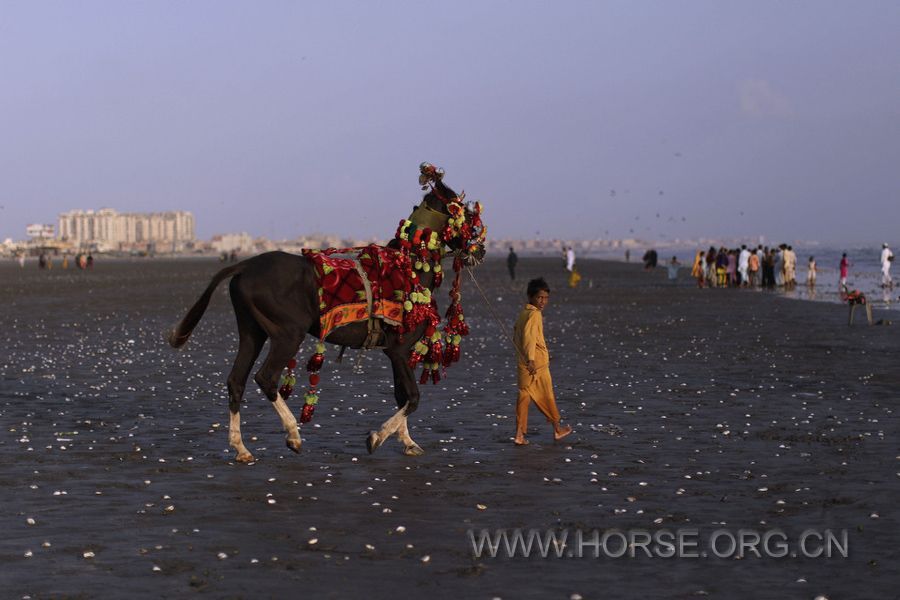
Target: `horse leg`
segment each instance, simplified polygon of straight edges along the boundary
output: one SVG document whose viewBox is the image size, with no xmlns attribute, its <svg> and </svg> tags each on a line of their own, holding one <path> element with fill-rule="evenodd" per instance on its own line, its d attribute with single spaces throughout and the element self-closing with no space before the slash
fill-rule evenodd
<svg viewBox="0 0 900 600">
<path fill-rule="evenodd" d="M 270 349 L 264 364 L 256 374 L 254 379 L 268 399 L 272 402 L 273 407 L 280 418 L 284 429 L 287 433 L 286 438 L 286 446 L 297 454 L 301 449 L 301 441 L 297 420 L 278 391 L 279 378 L 291 358 L 295 356 L 303 339 L 303 334 L 296 334 L 281 333 L 278 337 L 270 336 Z"/>
<path fill-rule="evenodd" d="M 240 408 L 248 376 L 264 344 L 267 337 L 264 331 L 252 317 L 246 306 L 238 295 L 232 294 L 232 300 L 238 324 L 239 336 L 239 349 L 227 381 L 229 396 L 230 423 L 229 428 L 229 443 L 237 453 L 235 461 L 245 463 L 251 462 L 255 459 L 242 442 L 241 429 Z"/>
<path fill-rule="evenodd" d="M 419 397 L 418 387 L 415 380 L 413 371 L 402 354 L 386 352 L 391 360 L 394 377 L 394 394 L 399 408 L 397 412 L 384 423 L 379 431 L 371 431 L 367 439 L 367 447 L 370 453 L 374 452 L 378 447 L 392 435 L 396 433 L 399 439 L 404 446 L 404 454 L 411 456 L 417 456 L 425 453 L 411 438 L 408 431 L 407 417 L 417 408 Z"/>
<path fill-rule="evenodd" d="M 403 417 L 397 432 L 398 438 L 404 446 L 404 454 L 411 456 L 419 456 L 424 454 L 424 450 L 413 440 L 409 434 L 407 418 L 409 413 L 408 412 Z"/>
<path fill-rule="evenodd" d="M 404 406 L 401 406 L 390 418 L 383 423 L 379 431 L 370 431 L 367 438 L 367 448 L 370 454 L 374 452 L 378 447 L 392 435 L 397 432 L 405 420 L 404 411 Z"/>
</svg>

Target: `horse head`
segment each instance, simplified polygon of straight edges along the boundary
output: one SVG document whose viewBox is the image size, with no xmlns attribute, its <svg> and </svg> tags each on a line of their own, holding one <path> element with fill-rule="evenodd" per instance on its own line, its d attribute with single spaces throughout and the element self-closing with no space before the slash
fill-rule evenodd
<svg viewBox="0 0 900 600">
<path fill-rule="evenodd" d="M 420 165 L 419 182 L 428 193 L 424 197 L 421 205 L 415 209 L 410 219 L 436 231 L 440 239 L 450 250 L 455 257 L 459 258 L 467 265 L 476 265 L 484 260 L 486 228 L 481 219 L 482 207 L 479 202 L 465 202 L 465 192 L 458 194 L 443 182 L 444 171 L 426 162 Z"/>
</svg>

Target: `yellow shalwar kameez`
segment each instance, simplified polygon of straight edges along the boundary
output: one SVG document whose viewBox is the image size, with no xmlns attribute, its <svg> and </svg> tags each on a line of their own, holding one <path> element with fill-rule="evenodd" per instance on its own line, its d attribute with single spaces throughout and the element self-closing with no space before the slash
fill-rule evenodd
<svg viewBox="0 0 900 600">
<path fill-rule="evenodd" d="M 560 418 L 555 399 L 549 367 L 549 355 L 543 333 L 543 323 L 541 311 L 531 304 L 527 304 L 516 321 L 513 341 L 517 351 L 518 396 L 516 408 L 517 424 L 517 436 L 524 436 L 527 429 L 529 405 L 533 401 L 544 416 L 552 423 L 558 423 Z M 533 361 L 536 372 L 535 376 L 530 374 L 526 365 L 527 360 Z"/>
</svg>

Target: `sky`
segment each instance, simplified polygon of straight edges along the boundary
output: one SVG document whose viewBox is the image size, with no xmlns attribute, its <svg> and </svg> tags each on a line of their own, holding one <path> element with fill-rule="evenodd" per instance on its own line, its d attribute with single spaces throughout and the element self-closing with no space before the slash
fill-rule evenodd
<svg viewBox="0 0 900 600">
<path fill-rule="evenodd" d="M 0 238 L 24 239 L 28 223 L 56 223 L 60 211 L 109 207 L 124 212 L 192 210 L 200 239 L 232 231 L 281 240 L 315 232 L 366 238 L 388 238 L 423 193 L 417 184 L 418 164 L 426 160 L 444 168 L 448 185 L 483 204 L 489 236 L 550 239 L 738 237 L 851 243 L 900 242 L 900 1 L 559 1 L 502 0 L 416 1 L 64 1 L 0 0 Z"/>
</svg>

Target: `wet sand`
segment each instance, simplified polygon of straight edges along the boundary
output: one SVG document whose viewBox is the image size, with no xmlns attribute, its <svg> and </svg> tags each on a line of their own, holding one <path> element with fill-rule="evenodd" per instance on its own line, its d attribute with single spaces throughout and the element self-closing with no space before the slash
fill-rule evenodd
<svg viewBox="0 0 900 600">
<path fill-rule="evenodd" d="M 11 263 L 0 263 L 0 382 L 1 596 L 11 598 L 301 597 L 630 598 L 896 598 L 900 587 L 900 453 L 896 401 L 900 383 L 900 326 L 847 326 L 847 307 L 734 290 L 696 290 L 686 281 L 670 287 L 662 270 L 648 275 L 632 264 L 582 260 L 582 286 L 566 289 L 560 260 L 521 258 L 518 284 L 509 283 L 502 261 L 488 262 L 475 272 L 503 322 L 510 326 L 520 307 L 525 279 L 545 274 L 553 290 L 545 322 L 559 407 L 577 432 L 559 444 L 533 408 L 529 447 L 513 447 L 515 384 L 511 350 L 469 279 L 463 283 L 464 305 L 473 334 L 463 342 L 463 359 L 439 386 L 425 386 L 419 410 L 410 418 L 411 434 L 427 453 L 419 458 L 405 457 L 395 439 L 368 456 L 364 437 L 394 410 L 389 364 L 381 354 L 350 351 L 339 366 L 328 348 L 315 420 L 302 428 L 303 452 L 297 456 L 285 449 L 278 417 L 253 384 L 247 387 L 243 432 L 256 464 L 235 464 L 228 443 L 225 381 L 236 346 L 236 330 L 224 284 L 185 350 L 175 352 L 163 343 L 163 332 L 180 318 L 221 264 L 207 260 L 98 262 L 94 272 L 21 270 Z M 473 558 L 466 533 L 470 528 L 609 528 L 781 529 L 793 536 L 808 528 L 849 529 L 850 558 Z M 437 294 L 443 308 L 450 285 Z"/>
</svg>

